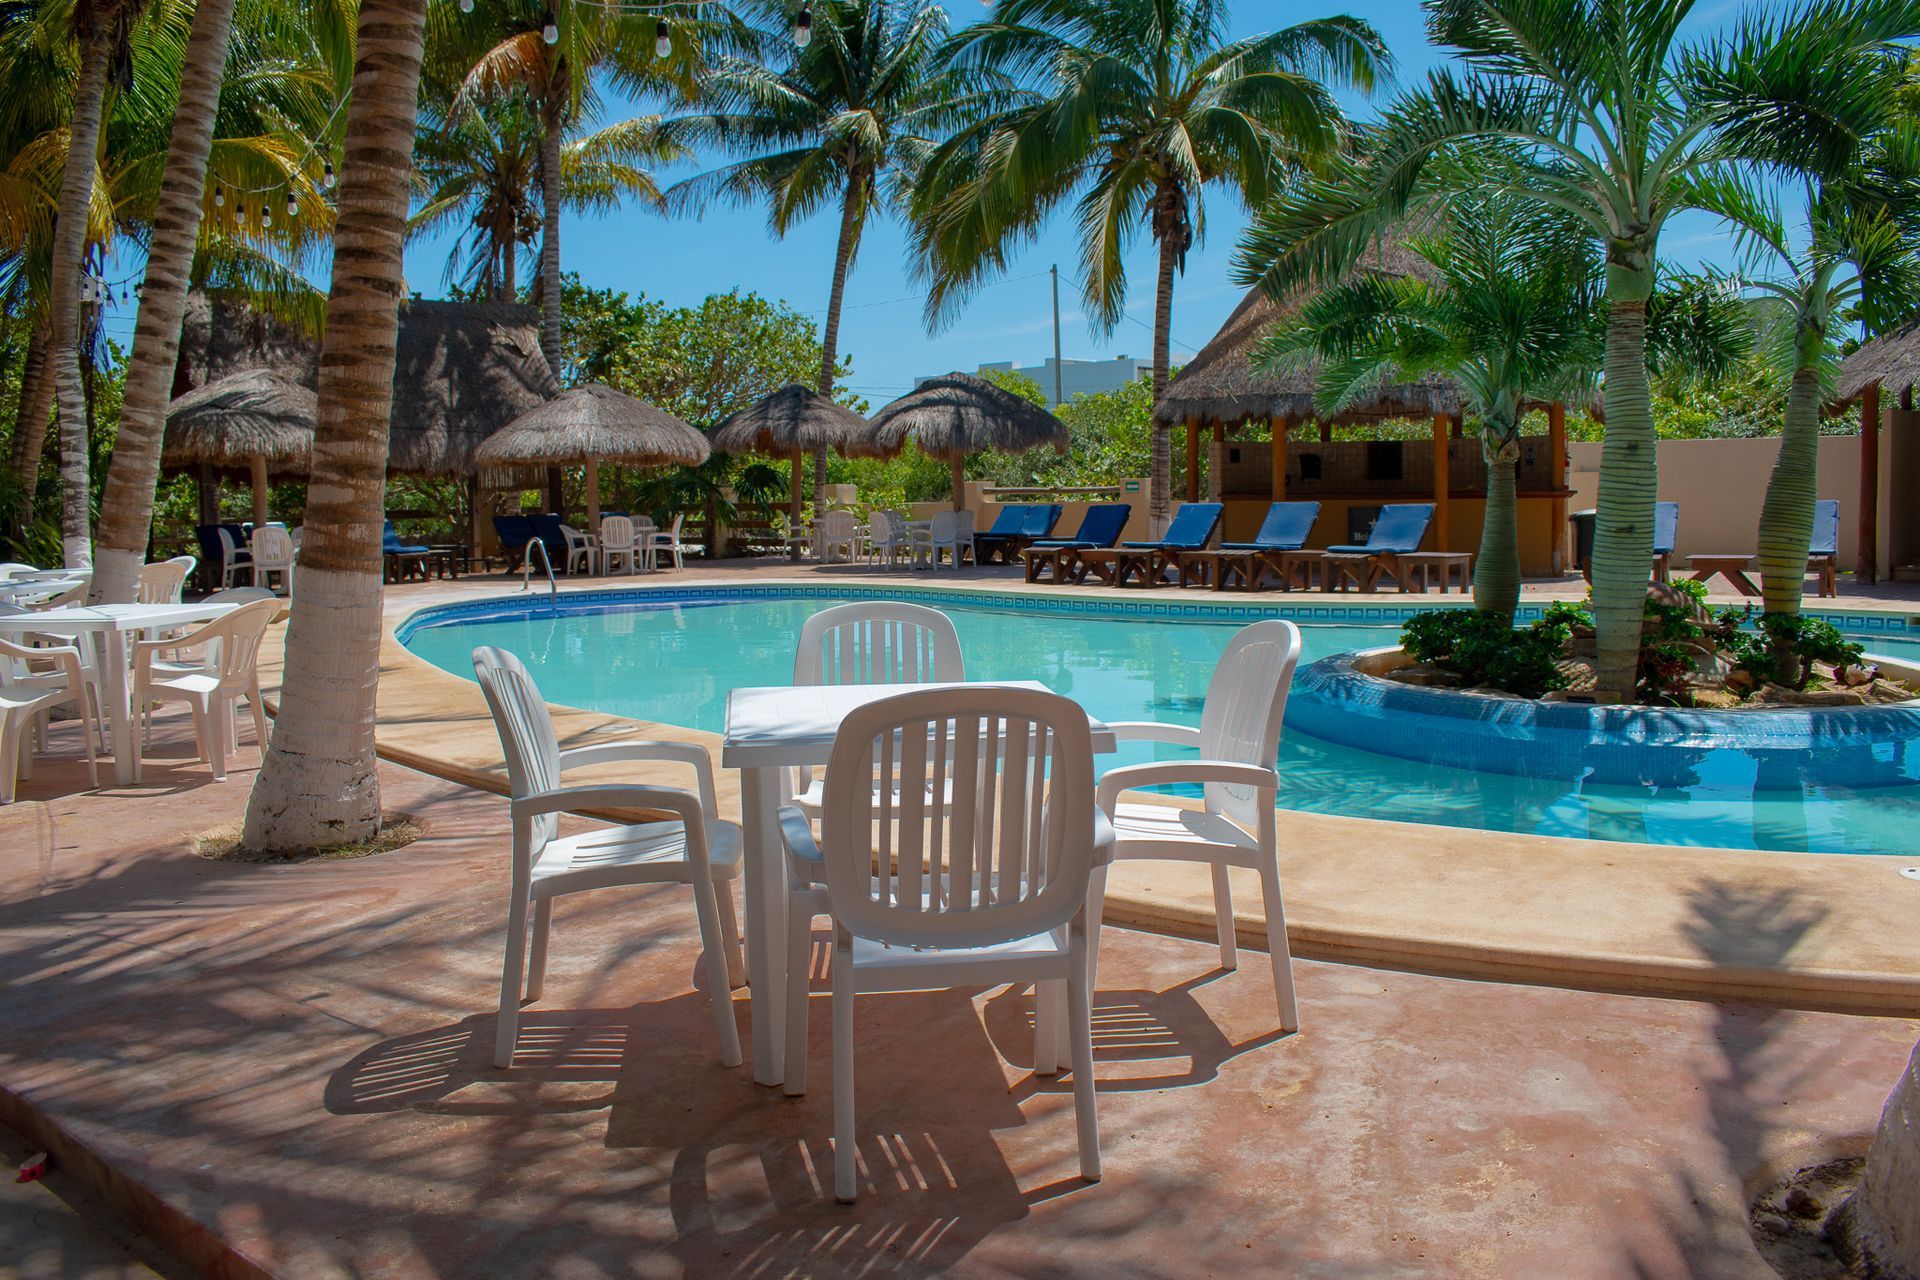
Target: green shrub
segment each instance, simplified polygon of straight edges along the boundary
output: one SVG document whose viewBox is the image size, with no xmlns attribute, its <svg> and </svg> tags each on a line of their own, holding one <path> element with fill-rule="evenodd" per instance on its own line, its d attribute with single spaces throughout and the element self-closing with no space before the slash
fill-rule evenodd
<svg viewBox="0 0 1920 1280">
<path fill-rule="evenodd" d="M 1490 687 L 1531 699 L 1565 686 L 1566 680 L 1556 663 L 1571 632 L 1567 622 L 1547 618 L 1526 628 L 1510 628 L 1501 616 L 1476 610 L 1452 609 L 1428 611 L 1414 615 L 1403 625 L 1402 650 L 1414 661 L 1455 673 L 1470 687 Z"/>
<path fill-rule="evenodd" d="M 1705 612 L 1701 606 L 1706 593 L 1704 584 L 1677 581 L 1669 584 L 1690 601 L 1687 605 L 1669 602 L 1650 594 L 1644 606 L 1637 697 L 1647 705 L 1680 704 L 1691 699 L 1686 694 L 1688 678 L 1697 672 L 1708 629 L 1701 620 Z"/>
<path fill-rule="evenodd" d="M 1858 663 L 1862 656 L 1862 646 L 1846 639 L 1830 622 L 1803 614 L 1763 613 L 1755 617 L 1751 605 L 1744 610 L 1724 609 L 1717 616 L 1711 633 L 1735 669 L 1750 673 L 1756 684 L 1775 683 L 1802 690 L 1811 675 L 1813 661 L 1824 662 L 1837 669 Z"/>
</svg>

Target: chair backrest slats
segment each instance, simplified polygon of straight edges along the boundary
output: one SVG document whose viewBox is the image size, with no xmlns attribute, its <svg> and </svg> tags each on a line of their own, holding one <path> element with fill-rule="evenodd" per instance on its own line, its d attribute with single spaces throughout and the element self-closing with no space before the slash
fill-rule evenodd
<svg viewBox="0 0 1920 1280">
<path fill-rule="evenodd" d="M 1291 621 L 1268 619 L 1248 625 L 1233 636 L 1215 668 L 1205 698 L 1200 725 L 1202 758 L 1275 767 L 1286 701 L 1302 647 L 1301 633 Z M 1209 781 L 1203 790 L 1208 809 L 1248 826 L 1257 819 L 1259 798 L 1254 788 Z"/>
<path fill-rule="evenodd" d="M 1681 505 L 1676 501 L 1655 502 L 1653 552 L 1657 555 L 1671 555 L 1677 544 L 1677 529 Z"/>
<path fill-rule="evenodd" d="M 932 608 L 895 602 L 860 602 L 828 608 L 811 616 L 803 626 L 797 647 L 793 682 L 798 685 L 829 685 L 955 681 L 966 679 L 958 639 L 950 618 Z"/>
<path fill-rule="evenodd" d="M 600 538 L 603 549 L 622 551 L 632 549 L 636 536 L 634 524 L 630 517 L 613 515 L 603 518 L 600 529 Z"/>
<path fill-rule="evenodd" d="M 143 604 L 180 603 L 185 580 L 194 563 L 191 558 L 185 558 L 185 562 L 174 560 L 145 564 L 140 568 L 136 589 L 136 602 Z"/>
<path fill-rule="evenodd" d="M 1809 551 L 1810 556 L 1836 556 L 1838 552 L 1840 517 L 1840 504 L 1838 500 L 1822 500 L 1816 503 L 1814 529 Z"/>
<path fill-rule="evenodd" d="M 508 771 L 510 795 L 521 798 L 560 786 L 559 745 L 547 705 L 530 673 L 517 656 L 496 647 L 484 646 L 473 650 L 474 666 L 499 736 Z M 557 832 L 557 814 L 544 814 L 533 819 L 532 852 L 536 855 Z"/>
<path fill-rule="evenodd" d="M 282 525 L 263 525 L 255 528 L 251 536 L 251 548 L 254 565 L 259 568 L 291 566 L 293 559 L 293 546 L 291 535 Z"/>
</svg>

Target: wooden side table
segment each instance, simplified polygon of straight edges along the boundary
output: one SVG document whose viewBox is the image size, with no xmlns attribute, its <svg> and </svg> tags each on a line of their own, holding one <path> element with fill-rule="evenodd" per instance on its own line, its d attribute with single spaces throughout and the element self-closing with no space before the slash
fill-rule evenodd
<svg viewBox="0 0 1920 1280">
<path fill-rule="evenodd" d="M 1284 590 L 1324 591 L 1328 589 L 1327 574 L 1327 557 L 1324 551 L 1304 549 L 1278 553 L 1277 566 Z"/>
<path fill-rule="evenodd" d="M 1473 552 L 1416 552 L 1398 554 L 1395 558 L 1397 565 L 1395 575 L 1402 593 L 1413 589 L 1411 585 L 1417 579 L 1419 593 L 1426 594 L 1437 575 L 1440 594 L 1447 594 L 1453 573 L 1458 570 L 1459 590 L 1463 595 L 1471 591 L 1473 571 Z"/>
<path fill-rule="evenodd" d="M 1746 572 L 1753 559 L 1752 555 L 1720 554 L 1703 554 L 1688 556 L 1688 566 L 1692 573 L 1691 581 L 1706 583 L 1716 575 L 1722 576 L 1745 597 L 1758 597 L 1763 593 Z"/>
</svg>

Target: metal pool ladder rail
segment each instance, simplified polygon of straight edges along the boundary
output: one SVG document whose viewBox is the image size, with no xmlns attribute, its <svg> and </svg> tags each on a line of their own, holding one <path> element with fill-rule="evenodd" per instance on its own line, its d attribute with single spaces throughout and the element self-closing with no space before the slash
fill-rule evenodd
<svg viewBox="0 0 1920 1280">
<path fill-rule="evenodd" d="M 557 608 L 557 583 L 551 566 L 550 557 L 544 542 L 537 537 L 528 541 L 523 557 L 523 592 L 531 590 L 531 563 L 534 551 L 538 549 L 550 590 L 550 600 Z"/>
</svg>

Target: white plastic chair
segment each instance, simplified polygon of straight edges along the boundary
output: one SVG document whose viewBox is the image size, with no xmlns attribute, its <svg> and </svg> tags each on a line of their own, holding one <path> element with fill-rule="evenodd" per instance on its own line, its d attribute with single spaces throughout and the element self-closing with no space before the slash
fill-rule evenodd
<svg viewBox="0 0 1920 1280">
<path fill-rule="evenodd" d="M 581 566 L 590 575 L 597 572 L 597 549 L 592 537 L 563 523 L 560 527 L 566 542 L 566 563 L 564 572 L 570 575 L 576 572 L 576 565 Z"/>
<path fill-rule="evenodd" d="M 870 513 L 867 558 L 869 564 L 879 561 L 890 567 L 897 563 L 911 559 L 911 540 L 908 522 L 900 513 L 876 509 Z"/>
<path fill-rule="evenodd" d="M 723 1065 L 736 1066 L 743 1060 L 729 986 L 743 971 L 729 882 L 742 873 L 741 828 L 718 817 L 712 766 L 707 750 L 698 744 L 629 740 L 561 751 L 547 706 L 527 669 L 512 653 L 485 646 L 472 652 L 476 673 L 499 734 L 509 777 L 513 834 L 507 934 L 495 1050 L 495 1065 L 509 1068 L 516 1045 L 523 986 L 527 1001 L 538 1000 L 544 985 L 553 899 L 564 894 L 617 886 L 679 882 L 691 886 Z M 619 784 L 563 786 L 562 774 L 569 768 L 618 761 L 672 761 L 693 767 L 699 794 L 655 785 Z M 657 809 L 677 815 L 671 820 L 611 826 L 564 838 L 557 835 L 558 814 L 605 807 Z"/>
<path fill-rule="evenodd" d="M 853 1058 L 853 995 L 1016 983 L 1036 983 L 1036 1074 L 1052 1074 L 1058 1067 L 1060 988 L 1064 986 L 1082 1178 L 1096 1182 L 1101 1174 L 1093 1072 L 1090 1008 L 1089 885 L 1096 852 L 1090 724 L 1079 705 L 1048 692 L 985 687 L 917 691 L 869 704 L 846 717 L 829 758 L 822 836 L 817 845 L 802 811 L 783 805 L 780 822 L 792 862 L 811 864 L 825 884 L 834 922 L 832 964 L 835 1196 L 848 1203 L 858 1194 Z M 789 1094 L 804 1091 L 806 1056 L 789 1050 L 785 1068 Z M 901 1034 L 899 1050 L 923 1063 L 928 1047 Z"/>
<path fill-rule="evenodd" d="M 670 530 L 663 532 L 655 531 L 648 540 L 649 559 L 652 566 L 657 567 L 662 556 L 670 557 L 675 572 L 680 572 L 684 566 L 684 553 L 697 548 L 698 544 L 683 543 L 680 537 L 685 515 L 675 514 Z"/>
<path fill-rule="evenodd" d="M 98 786 L 97 758 L 94 743 L 94 725 L 89 704 L 89 690 L 78 649 L 72 646 L 30 648 L 0 639 L 0 804 L 10 804 L 15 800 L 17 779 L 31 778 L 33 747 L 22 742 L 31 729 L 36 738 L 43 732 L 45 715 L 52 707 L 71 701 L 83 717 L 82 734 L 92 786 Z"/>
<path fill-rule="evenodd" d="M 917 568 L 923 563 L 930 568 L 938 568 L 940 561 L 940 552 L 946 551 L 955 570 L 961 567 L 964 554 L 972 551 L 973 514 L 970 510 L 957 512 L 949 509 L 937 512 L 925 528 L 913 528 L 911 536 L 911 558 Z"/>
<path fill-rule="evenodd" d="M 165 701 L 186 701 L 191 711 L 201 758 L 209 762 L 215 781 L 226 781 L 226 757 L 237 745 L 235 706 L 243 696 L 250 703 L 258 747 L 264 752 L 268 741 L 268 728 L 258 680 L 257 661 L 262 638 L 280 610 L 278 600 L 248 603 L 205 625 L 178 637 L 135 641 L 133 648 L 133 703 L 147 721 L 134 751 L 134 777 L 138 782 L 151 728 L 150 709 Z M 165 654 L 191 655 L 183 660 L 165 660 Z"/>
<path fill-rule="evenodd" d="M 1100 781 L 1099 802 L 1115 830 L 1114 860 L 1148 859 L 1205 863 L 1211 865 L 1221 966 L 1230 971 L 1238 966 L 1228 867 L 1250 868 L 1260 876 L 1281 1030 L 1297 1030 L 1298 1017 L 1278 868 L 1275 821 L 1276 761 L 1285 704 L 1303 643 L 1297 627 L 1284 620 L 1264 620 L 1245 627 L 1231 639 L 1210 680 L 1199 728 L 1127 721 L 1111 725 L 1118 740 L 1151 740 L 1198 747 L 1200 758 L 1160 761 L 1109 770 Z M 1120 800 L 1120 792 L 1137 786 L 1202 784 L 1204 801 L 1198 810 Z M 1106 878 L 1104 865 L 1094 876 L 1092 916 L 1096 927 L 1101 918 Z"/>
<path fill-rule="evenodd" d="M 268 587 L 272 585 L 272 575 L 279 574 L 281 585 L 291 594 L 291 582 L 294 563 L 294 545 L 290 535 L 283 525 L 261 525 L 253 530 L 250 541 L 251 559 L 251 581 L 254 586 Z"/>
<path fill-rule="evenodd" d="M 193 556 L 180 556 L 166 561 L 146 564 L 140 568 L 136 589 L 136 602 L 143 604 L 180 603 L 186 579 L 198 562 Z"/>
<path fill-rule="evenodd" d="M 823 563 L 852 562 L 857 554 L 857 521 L 852 512 L 841 510 L 823 512 L 813 527 L 813 552 L 817 560 Z"/>
<path fill-rule="evenodd" d="M 600 530 L 600 567 L 602 572 L 610 575 L 615 572 L 616 563 L 624 564 L 627 574 L 632 575 L 640 571 L 640 555 L 634 522 L 626 516 L 608 516 L 602 519 Z"/>
<path fill-rule="evenodd" d="M 220 586 L 231 587 L 237 577 L 250 571 L 251 567 L 248 552 L 240 546 L 232 531 L 222 526 L 217 526 L 215 531 L 221 551 L 221 562 L 219 566 Z"/>
</svg>

